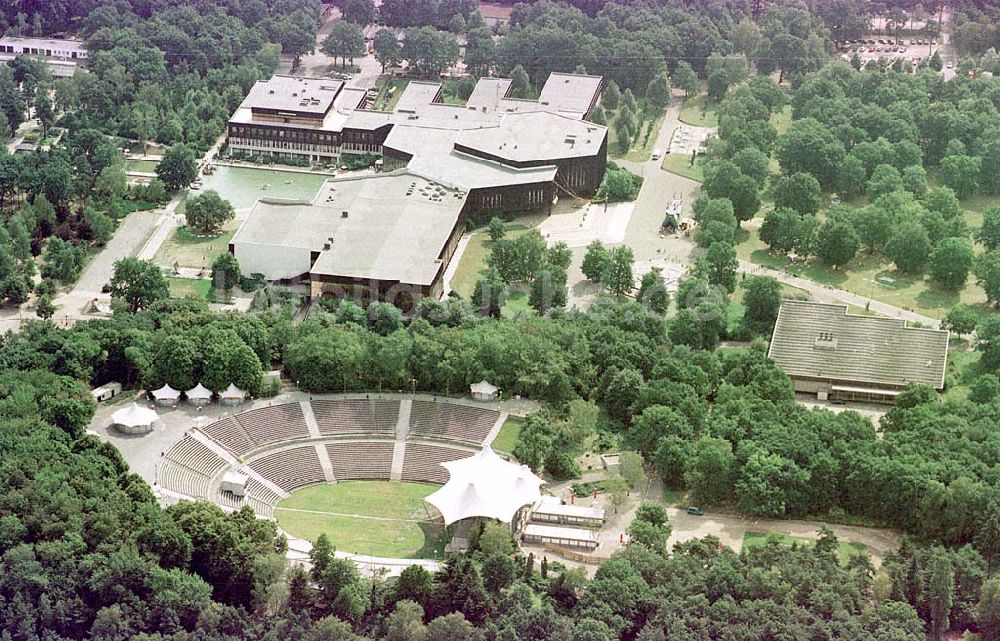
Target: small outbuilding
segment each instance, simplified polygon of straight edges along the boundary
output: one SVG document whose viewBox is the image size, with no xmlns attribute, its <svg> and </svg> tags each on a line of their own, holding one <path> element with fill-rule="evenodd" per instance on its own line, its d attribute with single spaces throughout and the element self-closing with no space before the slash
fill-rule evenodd
<svg viewBox="0 0 1000 641">
<path fill-rule="evenodd" d="M 220 399 L 223 404 L 228 405 L 237 405 L 243 403 L 246 398 L 246 392 L 237 387 L 231 383 L 227 388 L 227 389 L 220 393 Z"/>
<path fill-rule="evenodd" d="M 479 401 L 488 401 L 496 399 L 500 390 L 499 388 L 485 380 L 480 381 L 480 382 L 470 385 L 470 392 L 473 399 Z"/>
<path fill-rule="evenodd" d="M 605 509 L 598 506 L 566 505 L 559 499 L 555 497 L 543 497 L 535 506 L 530 517 L 531 522 L 540 524 L 595 529 L 600 529 L 605 523 Z"/>
<path fill-rule="evenodd" d="M 153 410 L 139 405 L 135 402 L 114 412 L 111 417 L 112 426 L 119 431 L 126 434 L 144 434 L 152 431 L 153 425 L 158 418 L 157 413 Z"/>
<path fill-rule="evenodd" d="M 224 492 L 229 492 L 236 496 L 241 497 L 245 496 L 246 490 L 246 485 L 249 478 L 247 474 L 233 470 L 229 470 L 224 474 L 220 484 L 220 490 Z"/>
<path fill-rule="evenodd" d="M 122 392 L 122 387 L 121 383 L 115 382 L 109 382 L 92 390 L 92 395 L 96 402 L 98 403 L 110 400 Z"/>
<path fill-rule="evenodd" d="M 180 392 L 165 384 L 164 386 L 156 390 L 151 391 L 155 404 L 159 406 L 176 406 L 177 403 L 180 397 Z"/>
<path fill-rule="evenodd" d="M 199 383 L 195 387 L 190 389 L 185 392 L 186 397 L 189 403 L 197 406 L 201 406 L 210 403 L 213 393 L 213 392 Z"/>
</svg>

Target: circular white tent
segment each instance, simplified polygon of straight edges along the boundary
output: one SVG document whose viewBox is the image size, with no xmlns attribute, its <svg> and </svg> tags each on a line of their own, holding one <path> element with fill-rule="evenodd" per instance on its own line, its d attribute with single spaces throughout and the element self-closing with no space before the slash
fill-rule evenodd
<svg viewBox="0 0 1000 641">
<path fill-rule="evenodd" d="M 151 431 L 154 423 L 158 418 L 157 413 L 153 410 L 134 403 L 118 410 L 111 415 L 112 425 L 118 430 L 124 433 L 131 434 L 143 434 Z"/>
<path fill-rule="evenodd" d="M 541 498 L 540 487 L 544 482 L 527 467 L 504 460 L 488 446 L 471 457 L 442 463 L 450 474 L 450 479 L 445 485 L 424 499 L 441 512 L 446 525 L 469 518 L 476 517 L 494 519 L 510 525 L 521 508 L 535 503 Z"/>
<path fill-rule="evenodd" d="M 180 396 L 180 391 L 174 389 L 167 384 L 163 385 L 165 386 L 151 392 L 155 403 L 162 406 L 171 406 L 176 404 Z"/>
<path fill-rule="evenodd" d="M 199 383 L 195 387 L 190 389 L 185 392 L 188 402 L 197 405 L 203 405 L 210 402 L 213 392 Z"/>
</svg>

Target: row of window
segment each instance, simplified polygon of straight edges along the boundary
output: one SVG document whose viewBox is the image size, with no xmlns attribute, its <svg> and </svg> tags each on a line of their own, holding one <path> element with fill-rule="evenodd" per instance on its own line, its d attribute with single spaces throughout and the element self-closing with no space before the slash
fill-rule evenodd
<svg viewBox="0 0 1000 641">
<path fill-rule="evenodd" d="M 230 125 L 230 136 L 243 136 L 255 138 L 287 139 L 297 141 L 307 141 L 316 143 L 323 142 L 336 144 L 339 138 L 338 134 L 332 133 L 296 130 L 292 129 L 281 129 L 235 125 Z"/>
<path fill-rule="evenodd" d="M 81 58 L 86 58 L 86 54 L 82 52 L 66 50 L 61 50 L 43 49 L 27 47 L 22 47 L 18 48 L 13 45 L 0 45 L 0 52 L 7 53 L 21 53 L 33 55 L 43 55 L 49 57 L 72 58 L 72 59 Z"/>
<path fill-rule="evenodd" d="M 255 148 L 278 149 L 287 149 L 300 150 L 314 153 L 331 154 L 336 154 L 340 151 L 336 146 L 328 145 L 315 145 L 306 143 L 302 143 L 283 141 L 277 141 L 254 139 L 230 138 L 229 143 L 232 148 Z"/>
</svg>

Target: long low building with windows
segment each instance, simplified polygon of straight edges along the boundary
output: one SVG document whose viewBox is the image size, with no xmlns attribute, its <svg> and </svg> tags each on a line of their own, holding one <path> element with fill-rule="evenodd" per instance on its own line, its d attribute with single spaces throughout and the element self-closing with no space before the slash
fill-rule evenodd
<svg viewBox="0 0 1000 641">
<path fill-rule="evenodd" d="M 893 403 L 900 392 L 910 383 L 926 384 L 940 391 L 944 388 L 949 333 L 943 330 L 909 327 L 903 319 L 849 314 L 847 305 L 790 300 L 784 300 L 780 308 L 769 349 L 769 357 L 789 375 L 797 392 L 814 394 L 821 400 Z"/>
<path fill-rule="evenodd" d="M 10 62 L 20 55 L 26 55 L 44 61 L 53 75 L 57 77 L 71 77 L 85 63 L 88 57 L 88 52 L 81 40 L 51 38 L 39 38 L 8 35 L 0 37 L 0 62 Z"/>
</svg>

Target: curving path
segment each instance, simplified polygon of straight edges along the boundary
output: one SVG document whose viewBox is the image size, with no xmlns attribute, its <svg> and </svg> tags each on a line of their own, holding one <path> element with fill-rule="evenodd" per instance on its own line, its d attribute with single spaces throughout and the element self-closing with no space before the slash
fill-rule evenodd
<svg viewBox="0 0 1000 641">
<path fill-rule="evenodd" d="M 834 303 L 848 303 L 855 306 L 869 309 L 882 315 L 919 323 L 936 329 L 940 328 L 941 321 L 937 319 L 856 294 L 852 292 L 827 286 L 808 279 L 798 277 L 788 273 L 741 260 L 739 264 L 739 272 L 772 277 L 780 282 L 809 292 L 813 299 L 819 302 Z"/>
</svg>

